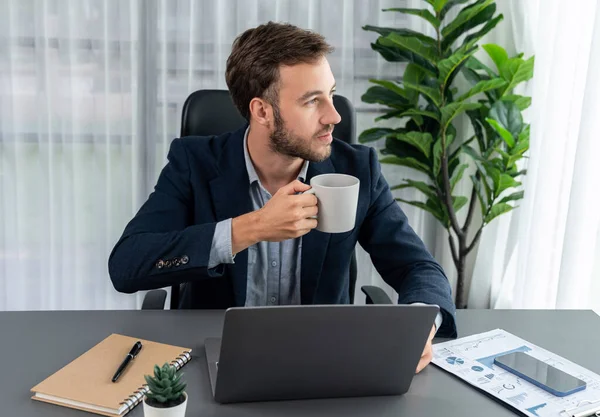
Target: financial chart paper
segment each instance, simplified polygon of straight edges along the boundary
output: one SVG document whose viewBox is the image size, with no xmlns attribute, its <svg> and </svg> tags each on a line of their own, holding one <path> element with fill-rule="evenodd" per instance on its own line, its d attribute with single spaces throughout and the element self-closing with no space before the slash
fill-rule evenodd
<svg viewBox="0 0 600 417">
<path fill-rule="evenodd" d="M 577 415 L 586 411 L 600 409 L 600 376 L 560 356 L 546 350 L 501 329 L 497 329 L 487 332 L 433 345 L 433 364 L 457 376 L 472 385 L 490 394 L 528 416 L 539 417 L 563 417 Z M 557 397 L 495 365 L 494 357 L 518 351 L 524 352 L 572 375 L 585 381 L 587 385 L 584 390 L 565 397 Z"/>
</svg>

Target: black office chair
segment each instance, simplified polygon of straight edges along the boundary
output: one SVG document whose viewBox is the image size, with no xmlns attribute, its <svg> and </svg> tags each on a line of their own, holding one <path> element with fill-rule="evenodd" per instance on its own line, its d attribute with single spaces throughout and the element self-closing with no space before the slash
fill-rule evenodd
<svg viewBox="0 0 600 417">
<path fill-rule="evenodd" d="M 235 107 L 227 90 L 200 90 L 191 94 L 184 103 L 182 113 L 181 137 L 190 136 L 208 136 L 217 135 L 236 130 L 247 123 Z M 335 95 L 333 101 L 336 109 L 341 117 L 341 122 L 334 127 L 333 136 L 348 143 L 354 143 L 355 137 L 355 111 L 349 100 L 342 96 Z M 144 299 L 141 309 L 163 309 L 167 295 L 166 290 L 149 290 Z M 391 304 L 392 302 L 385 292 L 380 288 L 375 286 L 362 286 L 362 291 L 366 294 L 366 304 Z M 357 275 L 356 253 L 352 254 L 350 269 L 349 297 L 352 304 L 354 300 Z M 171 286 L 171 294 L 170 309 L 177 309 L 179 305 L 180 285 Z"/>
</svg>

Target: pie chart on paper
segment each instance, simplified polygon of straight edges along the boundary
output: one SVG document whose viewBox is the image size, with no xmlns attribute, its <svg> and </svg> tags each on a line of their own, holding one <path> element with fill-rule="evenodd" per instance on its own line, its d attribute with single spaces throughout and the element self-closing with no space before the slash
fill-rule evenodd
<svg viewBox="0 0 600 417">
<path fill-rule="evenodd" d="M 451 364 L 452 365 L 462 365 L 464 364 L 464 360 L 460 358 L 452 356 L 447 358 L 446 359 L 447 363 Z"/>
</svg>

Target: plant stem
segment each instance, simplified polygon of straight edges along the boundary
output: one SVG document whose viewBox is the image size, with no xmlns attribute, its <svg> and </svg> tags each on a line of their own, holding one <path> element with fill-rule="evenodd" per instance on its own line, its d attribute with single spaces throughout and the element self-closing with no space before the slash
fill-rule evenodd
<svg viewBox="0 0 600 417">
<path fill-rule="evenodd" d="M 441 164 L 443 184 L 444 188 L 443 192 L 446 206 L 447 206 L 448 213 L 451 225 L 460 240 L 463 234 L 457 220 L 455 211 L 454 211 L 451 193 L 451 187 L 449 178 L 448 163 L 448 158 L 446 147 L 446 133 L 444 130 L 442 133 L 442 147 Z"/>
<path fill-rule="evenodd" d="M 474 209 L 476 205 L 476 201 L 477 197 L 476 193 L 475 186 L 473 186 L 470 199 L 470 202 L 466 219 L 462 229 L 463 233 L 467 234 L 475 210 Z"/>
<path fill-rule="evenodd" d="M 466 254 L 468 254 L 474 247 L 478 241 L 482 233 L 482 232 L 484 225 L 482 224 L 480 228 L 478 230 L 471 243 L 466 249 Z"/>
<path fill-rule="evenodd" d="M 451 254 L 453 259 L 454 264 L 457 265 L 459 260 L 458 255 L 453 237 L 452 238 L 451 229 L 449 228 L 447 229 L 449 242 L 451 250 Z"/>
</svg>

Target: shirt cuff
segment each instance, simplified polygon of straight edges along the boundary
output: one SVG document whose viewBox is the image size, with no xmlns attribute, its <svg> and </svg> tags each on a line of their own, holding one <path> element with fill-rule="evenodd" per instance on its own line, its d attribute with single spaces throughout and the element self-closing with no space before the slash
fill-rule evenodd
<svg viewBox="0 0 600 417">
<path fill-rule="evenodd" d="M 436 330 L 435 332 L 437 333 L 442 324 L 443 320 L 441 311 L 438 311 L 437 315 L 436 316 L 434 324 L 435 324 Z M 413 303 L 410 304 L 417 305 L 429 305 L 429 304 L 417 302 Z M 436 306 L 439 308 L 440 307 L 434 304 Z"/>
<path fill-rule="evenodd" d="M 230 218 L 217 223 L 214 233 L 209 258 L 208 269 L 212 269 L 221 264 L 234 264 L 234 257 L 232 254 L 232 219 Z"/>
</svg>

